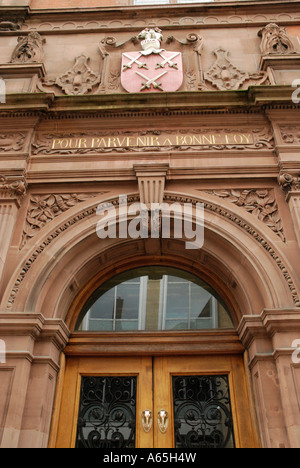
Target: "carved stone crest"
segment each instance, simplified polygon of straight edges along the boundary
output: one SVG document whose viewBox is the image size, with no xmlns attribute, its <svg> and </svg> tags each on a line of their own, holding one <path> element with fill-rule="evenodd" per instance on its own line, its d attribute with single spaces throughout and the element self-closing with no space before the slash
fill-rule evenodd
<svg viewBox="0 0 300 468">
<path fill-rule="evenodd" d="M 153 29 L 147 28 L 138 35 L 138 39 L 141 40 L 141 46 L 142 50 L 138 52 L 130 52 L 122 54 L 122 61 L 121 82 L 124 89 L 130 93 L 147 92 L 157 92 L 161 91 L 168 92 L 173 92 L 179 90 L 183 82 L 183 65 L 181 52 L 168 52 L 160 46 L 163 39 L 162 31 L 158 28 Z"/>
</svg>

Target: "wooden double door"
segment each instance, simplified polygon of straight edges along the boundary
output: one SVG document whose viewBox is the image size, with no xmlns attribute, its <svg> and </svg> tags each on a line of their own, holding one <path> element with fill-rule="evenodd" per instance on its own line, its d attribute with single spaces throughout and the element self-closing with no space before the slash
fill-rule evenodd
<svg viewBox="0 0 300 468">
<path fill-rule="evenodd" d="M 128 448 L 176 448 L 180 449 L 219 448 L 241 448 L 256 447 L 257 443 L 252 425 L 243 360 L 241 356 L 228 356 L 138 357 L 116 358 L 73 357 L 67 358 L 57 429 L 56 448 L 97 448 L 101 449 Z"/>
</svg>

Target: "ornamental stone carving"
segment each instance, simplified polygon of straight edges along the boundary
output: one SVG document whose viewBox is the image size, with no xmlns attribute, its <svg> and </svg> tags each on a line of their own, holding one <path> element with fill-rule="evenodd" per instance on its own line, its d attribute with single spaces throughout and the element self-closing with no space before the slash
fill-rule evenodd
<svg viewBox="0 0 300 468">
<path fill-rule="evenodd" d="M 285 193 L 287 194 L 292 191 L 296 191 L 300 192 L 300 174 L 298 175 L 293 175 L 286 173 L 284 173 L 279 176 L 278 180 L 280 185 Z"/>
<path fill-rule="evenodd" d="M 73 67 L 66 72 L 61 75 L 54 80 L 50 80 L 45 78 L 42 84 L 43 85 L 38 87 L 44 92 L 43 86 L 57 86 L 67 95 L 83 95 L 87 94 L 92 91 L 94 87 L 100 83 L 100 75 L 94 72 L 88 65 L 89 57 L 84 54 L 82 54 L 75 59 L 75 63 Z"/>
<path fill-rule="evenodd" d="M 25 177 L 21 176 L 8 176 L 0 174 L 0 197 L 6 199 L 15 199 L 19 202 L 25 196 L 27 188 L 27 183 Z"/>
<path fill-rule="evenodd" d="M 223 91 L 236 90 L 253 85 L 260 85 L 268 81 L 268 77 L 266 72 L 262 72 L 250 74 L 241 70 L 230 61 L 229 56 L 229 52 L 222 48 L 217 48 L 214 52 L 217 58 L 213 66 L 203 75 L 204 79 L 204 83 L 199 85 L 199 89 L 209 89 L 209 85 L 212 85 L 213 87 Z"/>
<path fill-rule="evenodd" d="M 16 152 L 24 150 L 24 146 L 26 138 L 26 134 L 19 132 L 9 132 L 7 133 L 0 133 L 0 153 L 3 152 L 7 153 L 8 152 Z"/>
<path fill-rule="evenodd" d="M 260 47 L 262 55 L 282 55 L 293 54 L 297 53 L 294 46 L 292 41 L 284 27 L 281 27 L 274 23 L 270 23 L 258 32 L 258 36 L 262 38 Z"/>
<path fill-rule="evenodd" d="M 273 190 L 263 189 L 258 190 L 252 189 L 247 189 L 241 190 L 232 189 L 228 190 L 217 190 L 206 192 L 227 200 L 228 201 L 238 206 L 243 208 L 265 224 L 283 241 L 285 242 L 286 239 L 283 230 L 282 222 L 277 203 L 274 195 Z"/>
<path fill-rule="evenodd" d="M 20 36 L 18 39 L 18 44 L 14 51 L 12 56 L 11 63 L 43 63 L 44 57 L 43 44 L 47 41 L 41 37 L 39 33 L 35 32 L 31 32 L 26 36 Z"/>
<path fill-rule="evenodd" d="M 165 50 L 161 48 L 161 43 L 163 39 L 162 30 L 156 27 L 157 28 L 147 28 L 145 29 L 137 36 L 140 41 L 141 39 L 141 43 L 142 49 L 141 54 L 145 56 L 153 54 L 159 54 Z"/>
<path fill-rule="evenodd" d="M 300 143 L 300 129 L 299 124 L 296 128 L 296 126 L 281 126 L 279 127 L 283 141 L 285 144 L 294 145 L 299 145 Z"/>
<path fill-rule="evenodd" d="M 79 203 L 80 203 L 101 194 L 85 193 L 78 194 L 74 193 L 72 194 L 62 194 L 40 195 L 36 195 L 31 197 L 24 228 L 21 248 L 23 248 L 29 240 L 35 236 L 46 224 L 61 214 L 67 211 L 71 208 Z"/>
</svg>

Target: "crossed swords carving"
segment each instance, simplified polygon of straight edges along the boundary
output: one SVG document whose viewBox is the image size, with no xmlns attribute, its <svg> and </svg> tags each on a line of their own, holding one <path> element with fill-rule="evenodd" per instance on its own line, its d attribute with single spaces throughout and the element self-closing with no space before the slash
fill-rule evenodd
<svg viewBox="0 0 300 468">
<path fill-rule="evenodd" d="M 163 91 L 162 85 L 163 84 L 157 81 L 169 72 L 165 71 L 154 78 L 150 78 L 140 72 L 136 72 L 139 76 L 146 80 L 146 82 L 142 84 L 141 91 L 147 89 L 151 89 L 151 84 L 156 89 Z M 131 61 L 123 67 L 123 72 L 129 69 L 131 69 L 134 64 L 137 64 L 139 69 L 148 69 L 146 63 L 141 62 L 140 59 L 144 54 L 139 54 L 136 58 L 132 57 L 128 54 L 124 53 L 123 55 Z M 160 63 L 158 63 L 156 69 L 163 68 L 168 64 L 170 68 L 174 68 L 178 70 L 178 65 L 172 61 L 181 53 L 178 52 L 167 58 L 161 53 L 159 53 L 160 57 L 164 60 Z"/>
</svg>

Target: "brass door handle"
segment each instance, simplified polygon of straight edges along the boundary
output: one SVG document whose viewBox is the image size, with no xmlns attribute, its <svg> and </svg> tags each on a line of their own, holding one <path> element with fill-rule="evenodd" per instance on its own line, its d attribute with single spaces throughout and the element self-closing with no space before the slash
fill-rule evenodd
<svg viewBox="0 0 300 468">
<path fill-rule="evenodd" d="M 153 418 L 152 411 L 148 410 L 144 410 L 142 414 L 142 422 L 143 428 L 146 433 L 149 433 L 151 430 L 153 422 Z"/>
<path fill-rule="evenodd" d="M 163 434 L 166 433 L 168 426 L 168 412 L 164 410 L 160 410 L 158 413 L 158 425 L 160 430 Z"/>
</svg>

